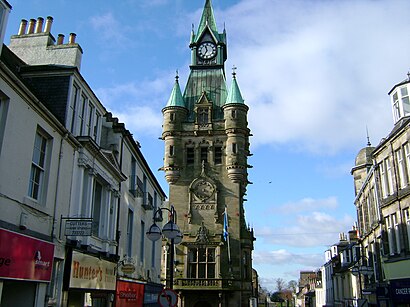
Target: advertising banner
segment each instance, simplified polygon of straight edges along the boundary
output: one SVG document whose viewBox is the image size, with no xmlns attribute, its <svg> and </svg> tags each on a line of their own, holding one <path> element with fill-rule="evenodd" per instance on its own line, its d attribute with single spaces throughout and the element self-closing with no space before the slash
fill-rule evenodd
<svg viewBox="0 0 410 307">
<path fill-rule="evenodd" d="M 115 290 L 116 280 L 116 263 L 111 262 L 104 260 L 85 254 L 79 252 L 73 251 L 72 258 L 71 271 L 69 287 L 74 288 L 100 289 L 103 290 Z"/>
<path fill-rule="evenodd" d="M 119 280 L 117 283 L 116 300 L 116 307 L 136 307 L 143 306 L 144 300 L 144 284 L 124 281 Z"/>
<path fill-rule="evenodd" d="M 0 229 L 0 278 L 18 279 L 49 282 L 51 280 L 51 276 L 53 264 L 54 250 L 54 245 L 51 243 L 13 232 L 4 229 Z"/>
<path fill-rule="evenodd" d="M 396 302 L 410 302 L 410 279 L 402 279 L 398 280 L 391 280 L 390 283 L 390 288 L 391 298 Z"/>
</svg>

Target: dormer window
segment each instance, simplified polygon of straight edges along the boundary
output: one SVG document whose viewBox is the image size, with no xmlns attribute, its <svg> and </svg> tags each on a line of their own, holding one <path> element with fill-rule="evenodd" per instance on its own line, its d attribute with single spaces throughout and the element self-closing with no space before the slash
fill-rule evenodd
<svg viewBox="0 0 410 307">
<path fill-rule="evenodd" d="M 400 87 L 398 87 L 393 91 L 391 96 L 394 121 L 396 123 L 403 117 L 410 115 L 410 110 L 409 87 L 409 83 L 406 84 Z"/>
</svg>

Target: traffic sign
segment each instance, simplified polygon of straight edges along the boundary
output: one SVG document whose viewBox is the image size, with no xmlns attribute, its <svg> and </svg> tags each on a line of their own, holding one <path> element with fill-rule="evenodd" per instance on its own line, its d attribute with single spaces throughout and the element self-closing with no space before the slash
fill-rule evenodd
<svg viewBox="0 0 410 307">
<path fill-rule="evenodd" d="M 158 303 L 159 303 L 161 307 L 175 307 L 177 306 L 178 298 L 177 293 L 171 289 L 164 289 L 159 293 L 158 298 Z"/>
</svg>

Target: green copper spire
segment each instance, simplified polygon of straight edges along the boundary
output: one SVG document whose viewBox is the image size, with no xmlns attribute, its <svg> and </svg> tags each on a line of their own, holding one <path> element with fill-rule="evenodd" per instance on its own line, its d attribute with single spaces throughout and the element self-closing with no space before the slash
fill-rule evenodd
<svg viewBox="0 0 410 307">
<path fill-rule="evenodd" d="M 218 33 L 215 19 L 212 6 L 211 0 L 206 0 L 202 15 L 198 29 L 197 36 L 198 38 L 202 34 L 206 27 L 207 26 L 208 26 L 215 36 L 218 37 Z"/>
<path fill-rule="evenodd" d="M 244 104 L 244 99 L 243 99 L 238 85 L 236 79 L 236 72 L 235 74 L 236 66 L 235 68 L 234 66 L 232 75 L 233 77 L 231 87 L 227 97 L 225 105 L 228 104 Z"/>
<path fill-rule="evenodd" d="M 179 84 L 178 79 L 179 79 L 178 72 L 175 78 L 175 83 L 169 99 L 166 105 L 166 107 L 170 107 L 173 106 L 186 108 L 182 94 Z"/>
</svg>

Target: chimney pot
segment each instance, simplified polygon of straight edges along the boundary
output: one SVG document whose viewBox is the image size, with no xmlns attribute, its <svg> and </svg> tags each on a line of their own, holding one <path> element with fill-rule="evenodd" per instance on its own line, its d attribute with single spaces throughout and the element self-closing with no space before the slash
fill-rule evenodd
<svg viewBox="0 0 410 307">
<path fill-rule="evenodd" d="M 35 23 L 36 25 L 36 20 L 34 19 L 30 19 L 29 23 L 28 30 L 27 34 L 31 34 L 34 33 Z"/>
<path fill-rule="evenodd" d="M 44 32 L 48 33 L 51 32 L 51 28 L 53 21 L 53 17 L 49 16 L 46 18 L 46 22 Z"/>
<path fill-rule="evenodd" d="M 26 31 L 27 24 L 27 20 L 23 19 L 22 18 L 20 25 L 18 33 L 18 35 L 24 35 Z"/>
<path fill-rule="evenodd" d="M 44 20 L 44 18 L 40 17 L 39 18 L 38 16 L 36 25 L 35 29 L 35 33 L 41 33 L 42 31 L 43 24 Z"/>
<path fill-rule="evenodd" d="M 69 38 L 69 42 L 67 43 L 71 44 L 75 44 L 76 34 L 74 33 L 70 33 Z"/>
<path fill-rule="evenodd" d="M 58 34 L 57 45 L 59 45 L 63 44 L 64 40 L 64 37 L 66 37 L 62 34 Z"/>
</svg>

